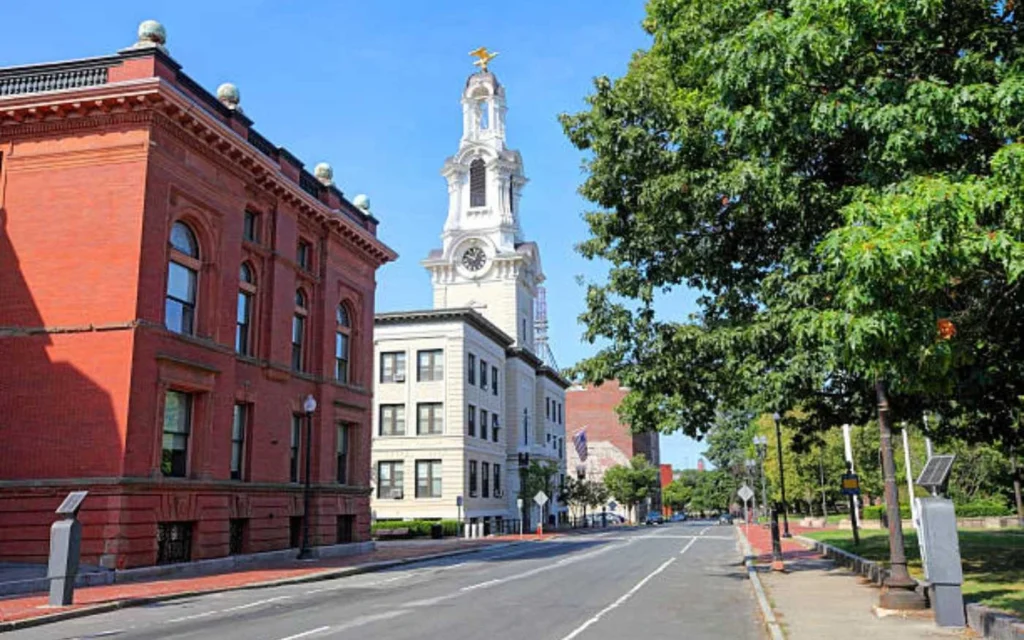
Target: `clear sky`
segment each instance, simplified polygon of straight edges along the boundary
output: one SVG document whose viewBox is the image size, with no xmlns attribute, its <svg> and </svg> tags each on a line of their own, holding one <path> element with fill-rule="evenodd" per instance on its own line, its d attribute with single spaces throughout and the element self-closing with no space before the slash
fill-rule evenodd
<svg viewBox="0 0 1024 640">
<path fill-rule="evenodd" d="M 377 304 L 380 311 L 431 307 L 429 277 L 419 262 L 436 246 L 447 211 L 446 184 L 438 173 L 445 158 L 456 151 L 461 131 L 460 95 L 466 76 L 474 70 L 467 52 L 483 45 L 501 53 L 490 67 L 507 89 L 507 142 L 522 153 L 529 182 L 522 195 L 521 221 L 526 237 L 539 242 L 547 283 L 551 344 L 561 367 L 592 354 L 595 348 L 582 342 L 577 318 L 583 308 L 583 291 L 574 278 L 601 279 L 603 269 L 578 257 L 572 246 L 587 236 L 581 214 L 588 205 L 575 192 L 582 179 L 581 154 L 568 143 L 556 118 L 560 112 L 581 110 L 595 75 L 621 76 L 633 52 L 650 43 L 639 25 L 644 13 L 642 0 L 525 0 L 497 3 L 439 0 L 348 0 L 308 2 L 257 0 L 228 3 L 205 1 L 54 0 L 45 4 L 6 3 L 2 10 L 4 37 L 0 39 L 0 67 L 110 54 L 133 43 L 138 23 L 147 18 L 162 22 L 168 33 L 167 49 L 188 74 L 212 92 L 224 81 L 239 86 L 244 110 L 261 133 L 302 159 L 310 169 L 321 160 L 333 165 L 336 182 L 346 195 L 369 194 L 382 238 L 401 255 L 398 261 L 379 271 Z M 704 446 L 679 436 L 662 437 L 662 461 L 693 468 Z M 662 310 L 681 317 L 690 311 L 692 297 L 684 294 L 667 299 Z"/>
</svg>

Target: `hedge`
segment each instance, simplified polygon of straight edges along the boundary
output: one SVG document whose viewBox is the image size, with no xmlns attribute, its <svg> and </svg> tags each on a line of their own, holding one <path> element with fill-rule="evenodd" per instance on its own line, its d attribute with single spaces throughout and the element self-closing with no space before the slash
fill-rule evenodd
<svg viewBox="0 0 1024 640">
<path fill-rule="evenodd" d="M 409 520 L 407 521 L 382 521 L 374 523 L 371 527 L 371 535 L 376 535 L 377 531 L 382 530 L 408 529 L 408 533 L 406 537 L 412 538 L 417 537 L 429 537 L 431 532 L 431 527 L 436 524 L 441 524 L 443 528 L 443 534 L 446 536 L 454 536 L 458 535 L 458 526 L 459 524 L 457 520 L 443 520 L 439 521 L 421 520 Z"/>
<path fill-rule="evenodd" d="M 982 517 L 1011 515 L 1011 511 L 1003 501 L 998 499 L 982 499 L 974 502 L 956 505 L 955 510 L 957 517 Z M 866 520 L 879 520 L 886 509 L 885 505 L 864 506 L 862 518 Z M 901 518 L 909 519 L 911 515 L 909 506 L 901 504 Z"/>
</svg>

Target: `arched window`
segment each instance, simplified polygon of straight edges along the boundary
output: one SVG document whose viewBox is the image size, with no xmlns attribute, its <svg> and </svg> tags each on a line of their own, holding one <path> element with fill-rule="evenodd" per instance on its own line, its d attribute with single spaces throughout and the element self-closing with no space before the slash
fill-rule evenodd
<svg viewBox="0 0 1024 640">
<path fill-rule="evenodd" d="M 252 269 L 249 264 L 243 263 L 240 268 L 239 283 L 239 290 L 237 304 L 236 331 L 236 351 L 243 355 L 253 355 L 253 328 L 252 323 L 253 307 L 256 291 L 256 285 Z"/>
<path fill-rule="evenodd" d="M 470 207 L 481 207 L 486 206 L 486 173 L 485 164 L 482 159 L 478 158 L 471 162 L 470 167 Z"/>
<path fill-rule="evenodd" d="M 308 315 L 306 294 L 300 289 L 296 291 L 295 300 L 295 309 L 293 318 L 292 339 L 292 369 L 296 371 L 305 371 L 304 340 L 306 332 L 306 322 Z"/>
<path fill-rule="evenodd" d="M 477 102 L 477 106 L 479 114 L 480 130 L 487 130 L 490 124 L 489 111 L 489 105 L 486 99 L 482 99 Z"/>
<path fill-rule="evenodd" d="M 344 304 L 340 304 L 337 309 L 336 316 L 335 372 L 336 380 L 343 383 L 349 382 L 351 323 L 349 311 Z"/>
<path fill-rule="evenodd" d="M 509 214 L 514 214 L 515 213 L 514 209 L 515 203 L 514 199 L 515 195 L 514 190 L 514 184 L 510 178 L 509 185 L 508 199 L 509 205 Z"/>
<path fill-rule="evenodd" d="M 192 336 L 195 331 L 195 315 L 197 300 L 198 273 L 201 265 L 198 243 L 192 230 L 184 222 L 175 222 L 172 226 L 170 236 L 170 253 L 168 265 L 168 274 L 165 304 L 165 326 L 172 331 Z"/>
</svg>

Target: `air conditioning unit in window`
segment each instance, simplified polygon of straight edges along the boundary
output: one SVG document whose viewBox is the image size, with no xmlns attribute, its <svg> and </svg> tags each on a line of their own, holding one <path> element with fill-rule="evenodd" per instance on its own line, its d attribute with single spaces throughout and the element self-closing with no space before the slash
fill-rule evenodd
<svg viewBox="0 0 1024 640">
<path fill-rule="evenodd" d="M 497 498 L 502 498 L 503 496 L 503 492 L 499 489 L 495 489 L 494 492 L 494 497 Z"/>
<path fill-rule="evenodd" d="M 389 497 L 392 499 L 403 499 L 403 488 L 392 488 L 389 493 Z"/>
<path fill-rule="evenodd" d="M 406 378 L 405 374 L 403 373 L 396 373 L 394 377 L 395 382 L 405 382 Z"/>
</svg>

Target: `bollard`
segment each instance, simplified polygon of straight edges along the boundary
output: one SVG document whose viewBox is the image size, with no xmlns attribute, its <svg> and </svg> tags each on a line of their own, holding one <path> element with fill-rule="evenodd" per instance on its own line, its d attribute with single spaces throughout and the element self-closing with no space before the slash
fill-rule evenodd
<svg viewBox="0 0 1024 640">
<path fill-rule="evenodd" d="M 74 587 L 79 561 L 82 527 L 76 517 L 88 491 L 70 492 L 55 512 L 63 518 L 54 523 L 51 527 L 50 549 L 48 565 L 48 576 L 50 585 L 48 605 L 53 606 L 67 606 L 73 604 Z"/>
<path fill-rule="evenodd" d="M 778 506 L 776 505 L 771 510 L 770 516 L 771 520 L 772 556 L 772 571 L 783 571 L 785 567 L 782 553 L 781 540 L 779 528 L 778 513 Z"/>
</svg>

